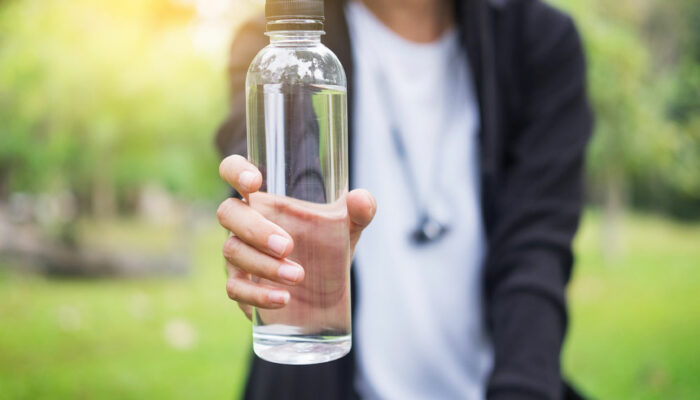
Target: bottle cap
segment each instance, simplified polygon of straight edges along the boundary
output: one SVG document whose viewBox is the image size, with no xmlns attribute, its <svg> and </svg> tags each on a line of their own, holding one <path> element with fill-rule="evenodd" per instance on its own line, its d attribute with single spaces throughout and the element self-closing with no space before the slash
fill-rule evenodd
<svg viewBox="0 0 700 400">
<path fill-rule="evenodd" d="M 307 19 L 324 20 L 324 4 L 323 0 L 266 0 L 265 11 L 266 18 L 269 20 L 274 19 Z"/>
</svg>

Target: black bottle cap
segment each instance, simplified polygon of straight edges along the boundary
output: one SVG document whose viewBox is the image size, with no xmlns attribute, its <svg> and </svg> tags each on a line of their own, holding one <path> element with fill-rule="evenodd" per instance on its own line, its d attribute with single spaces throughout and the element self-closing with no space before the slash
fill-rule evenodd
<svg viewBox="0 0 700 400">
<path fill-rule="evenodd" d="M 265 7 L 265 15 L 268 20 L 275 19 L 305 19 L 324 20 L 324 4 L 323 0 L 267 0 Z"/>
</svg>

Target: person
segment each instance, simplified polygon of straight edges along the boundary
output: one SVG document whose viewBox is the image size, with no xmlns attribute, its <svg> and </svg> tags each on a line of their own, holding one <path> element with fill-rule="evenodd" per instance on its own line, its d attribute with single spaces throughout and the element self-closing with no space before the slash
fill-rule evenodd
<svg viewBox="0 0 700 400">
<path fill-rule="evenodd" d="M 565 291 L 573 263 L 571 241 L 577 229 L 583 198 L 583 161 L 593 121 L 586 94 L 585 61 L 579 36 L 571 18 L 539 0 L 326 0 L 324 43 L 340 58 L 348 76 L 351 188 L 347 200 L 352 246 L 357 248 L 353 269 L 353 349 L 347 357 L 328 363 L 308 366 L 290 366 L 269 363 L 253 356 L 244 398 L 252 399 L 547 399 L 578 397 L 561 376 L 560 353 L 567 325 Z M 233 198 L 224 201 L 217 212 L 221 224 L 231 232 L 223 251 L 229 273 L 226 290 L 250 318 L 250 307 L 281 308 L 289 300 L 289 292 L 268 289 L 249 280 L 252 274 L 292 285 L 303 279 L 303 271 L 280 267 L 292 244 L 288 234 L 249 208 L 244 201 Z M 264 18 L 248 21 L 235 36 L 230 55 L 231 112 L 217 133 L 217 144 L 224 158 L 220 174 L 244 198 L 260 188 L 263 176 L 245 157 L 245 75 L 251 59 L 266 43 Z"/>
</svg>

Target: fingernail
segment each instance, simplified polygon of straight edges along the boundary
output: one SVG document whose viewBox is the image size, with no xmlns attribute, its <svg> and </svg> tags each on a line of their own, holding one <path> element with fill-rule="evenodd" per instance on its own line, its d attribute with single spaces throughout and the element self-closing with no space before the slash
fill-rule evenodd
<svg viewBox="0 0 700 400">
<path fill-rule="evenodd" d="M 285 263 L 279 267 L 278 272 L 279 277 L 288 281 L 293 282 L 298 282 L 301 278 L 303 274 L 303 269 L 299 266 L 291 264 Z"/>
<path fill-rule="evenodd" d="M 249 171 L 243 171 L 239 176 L 238 180 L 240 185 L 246 190 L 250 190 L 252 184 L 255 178 L 255 174 L 253 172 Z"/>
<path fill-rule="evenodd" d="M 288 292 L 280 291 L 273 291 L 268 294 L 268 297 L 270 301 L 270 302 L 278 304 L 286 304 L 289 302 L 290 296 Z"/>
<path fill-rule="evenodd" d="M 286 238 L 277 234 L 273 234 L 268 237 L 267 245 L 270 250 L 279 255 L 282 255 L 285 251 L 290 241 Z"/>
</svg>

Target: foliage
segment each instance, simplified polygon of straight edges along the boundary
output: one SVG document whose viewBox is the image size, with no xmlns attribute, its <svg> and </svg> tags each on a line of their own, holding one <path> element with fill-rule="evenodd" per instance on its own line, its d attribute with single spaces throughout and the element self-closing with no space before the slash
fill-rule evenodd
<svg viewBox="0 0 700 400">
<path fill-rule="evenodd" d="M 675 86 L 670 109 L 671 114 L 676 120 L 684 121 L 700 115 L 700 68 L 700 5 L 697 1 L 687 0 L 680 0 L 680 5 L 677 11 L 677 18 L 668 18 L 664 27 L 668 29 L 679 31 L 678 40 L 683 50 L 678 57 L 679 63 L 677 74 L 678 78 Z M 674 20 L 683 22 L 679 28 L 672 25 Z"/>
<path fill-rule="evenodd" d="M 116 198 L 124 206 L 145 184 L 156 183 L 177 195 L 191 199 L 217 199 L 224 191 L 215 173 L 217 157 L 212 145 L 213 132 L 226 110 L 224 62 L 227 50 L 221 46 L 212 56 L 197 49 L 193 39 L 199 1 L 157 0 L 153 1 L 27 0 L 0 2 L 0 201 L 9 191 L 54 192 L 69 188 L 88 209 L 97 196 Z M 683 216 L 700 216 L 700 22 L 700 7 L 695 0 L 624 0 L 613 2 L 602 0 L 557 0 L 553 1 L 573 14 L 581 30 L 589 63 L 590 88 L 597 117 L 597 128 L 588 159 L 592 198 L 599 202 L 611 188 L 628 194 L 632 205 L 655 208 Z M 239 1 L 229 25 L 239 23 L 245 16 Z"/>
<path fill-rule="evenodd" d="M 700 9 L 693 0 L 654 1 L 650 0 L 638 1 L 627 0 L 615 2 L 601 1 L 560 0 L 555 2 L 573 14 L 583 35 L 589 66 L 589 81 L 597 122 L 596 132 L 589 152 L 588 165 L 592 192 L 596 198 L 611 190 L 626 192 L 632 204 L 656 209 L 678 216 L 700 216 L 700 140 L 697 120 L 700 116 L 698 90 L 700 86 L 700 74 L 694 74 L 700 68 L 700 57 L 689 57 L 693 49 L 700 48 L 700 36 L 694 21 L 700 18 Z M 674 26 L 687 26 L 685 33 L 675 34 Z"/>
<path fill-rule="evenodd" d="M 225 111 L 225 89 L 222 63 L 196 51 L 190 34 L 194 11 L 186 5 L 164 0 L 144 2 L 140 1 L 101 2 L 86 0 L 27 0 L 0 4 L 0 156 L 0 185 L 4 176 L 11 191 L 48 191 L 66 188 L 74 190 L 80 198 L 90 198 L 95 191 L 106 191 L 125 196 L 149 182 L 157 182 L 173 192 L 188 198 L 214 198 L 219 192 L 216 156 L 212 146 L 212 133 Z"/>
</svg>

